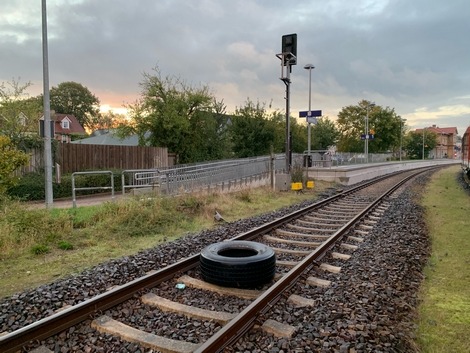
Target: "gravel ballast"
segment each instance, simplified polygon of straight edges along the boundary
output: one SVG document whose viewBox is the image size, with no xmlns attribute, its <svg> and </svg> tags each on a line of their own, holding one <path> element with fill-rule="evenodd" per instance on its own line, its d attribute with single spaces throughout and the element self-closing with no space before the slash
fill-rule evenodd
<svg viewBox="0 0 470 353">
<path fill-rule="evenodd" d="M 417 203 L 417 193 L 430 176 L 419 177 L 396 198 L 389 200 L 390 207 L 349 260 L 330 260 L 330 264 L 342 267 L 341 273 L 327 276 L 334 282 L 329 288 L 310 287 L 304 283 L 296 285 L 295 292 L 316 301 L 314 308 L 296 308 L 282 300 L 265 316 L 296 327 L 296 332 L 293 338 L 276 338 L 259 330 L 252 330 L 226 351 L 241 352 L 267 352 L 271 353 L 292 352 L 414 352 L 413 338 L 415 311 L 418 301 L 418 290 L 423 277 L 422 271 L 429 255 L 429 241 L 424 223 L 423 210 Z M 83 300 L 104 292 L 112 286 L 122 284 L 140 276 L 151 270 L 161 268 L 179 259 L 195 254 L 210 244 L 234 237 L 240 233 L 306 206 L 309 201 L 266 215 L 224 224 L 212 230 L 186 236 L 174 242 L 141 252 L 135 255 L 104 263 L 78 275 L 4 298 L 0 303 L 0 332 L 15 330 L 49 315 L 63 306 L 76 304 Z M 95 340 L 93 344 L 83 343 L 86 336 L 93 333 L 92 329 L 84 327 L 58 335 L 59 339 L 74 341 L 61 347 L 57 340 L 47 342 L 48 348 L 62 352 L 144 352 L 136 346 L 113 338 Z M 183 326 L 194 325 L 193 334 L 204 324 L 204 337 L 219 327 L 195 320 L 181 320 L 178 325 Z M 137 301 L 127 303 L 127 320 L 133 312 L 141 310 L 142 304 Z M 236 312 L 229 303 L 219 304 Z M 151 316 L 148 321 L 158 323 L 157 317 Z M 192 342 L 199 342 L 199 338 L 193 337 Z M 168 327 L 159 329 L 172 331 Z"/>
</svg>

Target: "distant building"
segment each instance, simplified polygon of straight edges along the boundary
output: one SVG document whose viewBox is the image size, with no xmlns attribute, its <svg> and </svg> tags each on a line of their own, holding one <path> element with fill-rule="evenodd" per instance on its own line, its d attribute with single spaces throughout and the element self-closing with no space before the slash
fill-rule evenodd
<svg viewBox="0 0 470 353">
<path fill-rule="evenodd" d="M 429 158 L 435 158 L 439 159 L 444 158 L 454 159 L 456 151 L 457 143 L 457 136 L 458 132 L 456 127 L 439 128 L 435 125 L 422 129 L 416 129 L 417 133 L 423 134 L 423 132 L 430 131 L 434 132 L 437 136 L 437 144 L 435 148 L 429 152 Z"/>
<path fill-rule="evenodd" d="M 106 145 L 117 146 L 139 146 L 139 137 L 136 135 L 132 135 L 128 137 L 121 138 L 117 135 L 115 130 L 111 129 L 101 129 L 103 130 L 98 130 L 93 133 L 92 132 L 92 136 L 82 139 L 74 141 L 71 143 L 78 144 Z M 146 132 L 145 137 L 147 137 L 151 134 Z"/>
<path fill-rule="evenodd" d="M 72 135 L 86 135 L 86 131 L 75 116 L 71 114 L 63 114 L 55 113 L 51 112 L 51 123 L 52 121 L 54 139 L 59 141 L 63 143 L 68 143 L 72 142 Z M 41 135 L 43 135 L 43 128 L 44 116 L 42 116 L 40 120 L 41 120 Z"/>
</svg>

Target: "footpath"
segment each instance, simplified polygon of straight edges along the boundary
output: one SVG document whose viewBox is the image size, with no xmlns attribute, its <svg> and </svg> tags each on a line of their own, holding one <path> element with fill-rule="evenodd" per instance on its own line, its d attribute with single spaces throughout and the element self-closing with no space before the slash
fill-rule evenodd
<svg viewBox="0 0 470 353">
<path fill-rule="evenodd" d="M 119 199 L 126 197 L 121 193 L 113 195 L 115 196 L 113 198 L 110 194 L 102 195 L 83 196 L 76 199 L 76 207 L 97 205 L 101 204 L 105 202 L 112 202 Z M 61 199 L 53 200 L 52 204 L 50 208 L 73 208 L 73 201 L 71 197 L 66 199 Z M 47 204 L 43 201 L 39 201 L 37 202 L 32 202 L 28 203 L 28 208 L 33 209 L 45 209 Z"/>
</svg>

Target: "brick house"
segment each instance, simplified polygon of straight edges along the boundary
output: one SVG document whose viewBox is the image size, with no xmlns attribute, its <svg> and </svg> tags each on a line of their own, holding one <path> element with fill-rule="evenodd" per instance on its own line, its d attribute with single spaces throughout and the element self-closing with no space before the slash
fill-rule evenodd
<svg viewBox="0 0 470 353">
<path fill-rule="evenodd" d="M 70 114 L 51 113 L 51 119 L 54 123 L 54 139 L 59 141 L 63 143 L 70 143 L 72 140 L 72 135 L 86 135 L 86 131 L 74 115 Z M 44 116 L 40 118 L 43 122 Z"/>
<path fill-rule="evenodd" d="M 437 144 L 435 148 L 429 152 L 429 158 L 435 158 L 439 159 L 444 158 L 454 159 L 455 153 L 455 149 L 457 141 L 457 136 L 458 132 L 456 127 L 440 128 L 435 125 L 433 125 L 424 129 L 426 131 L 430 131 L 434 132 L 437 136 Z M 421 134 L 423 133 L 423 129 L 417 129 L 416 132 Z"/>
</svg>

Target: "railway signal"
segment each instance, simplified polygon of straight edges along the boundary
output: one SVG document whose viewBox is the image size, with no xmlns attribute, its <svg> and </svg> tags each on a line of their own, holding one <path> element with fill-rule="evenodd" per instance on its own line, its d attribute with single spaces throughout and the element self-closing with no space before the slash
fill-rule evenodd
<svg viewBox="0 0 470 353">
<path fill-rule="evenodd" d="M 286 89 L 286 94 L 285 98 L 286 102 L 286 170 L 289 175 L 291 168 L 291 162 L 292 158 L 291 153 L 290 121 L 290 74 L 292 71 L 292 66 L 297 64 L 297 34 L 293 34 L 283 35 L 281 42 L 281 48 L 282 52 L 276 55 L 281 61 L 281 75 L 280 79 L 285 83 Z"/>
</svg>

